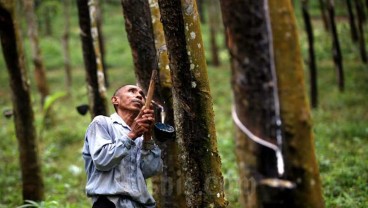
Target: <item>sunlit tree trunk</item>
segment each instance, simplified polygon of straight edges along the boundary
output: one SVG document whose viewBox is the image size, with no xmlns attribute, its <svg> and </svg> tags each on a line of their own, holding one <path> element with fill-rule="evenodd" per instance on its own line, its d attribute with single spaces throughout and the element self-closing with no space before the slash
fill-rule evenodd
<svg viewBox="0 0 368 208">
<path fill-rule="evenodd" d="M 49 87 L 47 81 L 46 75 L 40 48 L 38 38 L 38 27 L 36 17 L 34 11 L 34 4 L 33 0 L 23 0 L 24 9 L 25 11 L 28 30 L 28 35 L 30 40 L 31 46 L 31 50 L 33 63 L 35 68 L 34 69 L 34 74 L 37 87 L 41 97 L 40 96 L 42 106 L 44 102 L 46 97 L 49 93 Z"/>
<path fill-rule="evenodd" d="M 331 32 L 333 43 L 332 48 L 333 60 L 335 64 L 336 72 L 336 76 L 338 84 L 338 87 L 341 92 L 344 91 L 344 81 L 343 64 L 343 60 L 339 41 L 337 29 L 335 21 L 335 19 L 334 0 L 327 0 L 328 2 L 327 4 L 328 8 L 327 8 L 329 16 L 329 27 L 331 28 Z"/>
<path fill-rule="evenodd" d="M 226 207 L 227 203 L 223 188 L 223 178 L 221 172 L 221 160 L 217 148 L 216 134 L 214 120 L 214 115 L 212 105 L 212 100 L 209 87 L 206 62 L 204 55 L 203 44 L 201 34 L 199 18 L 196 4 L 194 0 L 159 0 L 160 11 L 169 55 L 173 87 L 174 109 L 174 118 L 178 143 L 180 148 L 179 153 L 180 163 L 184 180 L 184 191 L 186 199 L 186 207 Z"/>
<path fill-rule="evenodd" d="M 178 154 L 178 147 L 175 140 L 168 140 L 160 145 L 162 152 L 162 157 L 165 167 L 163 170 L 162 174 L 153 178 L 153 182 L 154 196 L 157 202 L 157 206 L 163 208 L 181 208 L 186 206 L 183 186 L 179 163 Z M 160 20 L 161 16 L 160 14 L 157 0 L 151 0 L 150 3 L 151 12 L 153 28 L 155 40 L 155 46 L 158 51 L 159 65 L 158 64 L 159 71 L 160 91 L 161 97 L 160 101 L 164 108 L 166 116 L 164 122 L 174 127 L 174 124 L 172 94 L 172 85 L 170 73 L 169 61 L 162 23 Z"/>
<path fill-rule="evenodd" d="M 220 22 L 219 13 L 220 13 L 219 9 L 218 0 L 213 0 L 209 3 L 208 7 L 209 9 L 208 10 L 209 16 L 208 14 L 209 19 L 210 35 L 210 43 L 211 49 L 212 63 L 214 66 L 218 66 L 220 65 L 219 52 L 218 45 L 216 41 L 216 37 L 217 35 Z"/>
<path fill-rule="evenodd" d="M 23 49 L 20 36 L 17 27 L 15 13 L 15 3 L 11 0 L 0 0 L 0 32 L 1 46 L 8 71 L 11 91 L 14 117 L 14 122 L 18 144 L 22 181 L 22 191 L 23 199 L 26 200 L 40 201 L 44 199 L 44 186 L 41 171 L 41 167 L 38 152 L 37 139 L 34 119 L 34 115 L 31 103 L 29 81 L 25 70 Z"/>
<path fill-rule="evenodd" d="M 69 43 L 70 23 L 70 0 L 64 0 L 63 2 L 64 22 L 64 30 L 62 38 L 62 46 L 64 63 L 65 71 L 65 83 L 67 91 L 69 95 L 71 94 L 72 78 L 71 68 L 70 53 Z"/>
<path fill-rule="evenodd" d="M 356 11 L 357 13 L 358 19 L 359 43 L 360 54 L 361 58 L 364 63 L 368 63 L 368 59 L 365 45 L 364 26 L 364 21 L 365 17 L 364 12 L 364 8 L 363 4 L 361 0 L 355 0 Z"/>
<path fill-rule="evenodd" d="M 302 11 L 305 28 L 307 34 L 308 40 L 308 46 L 309 46 L 308 50 L 309 58 L 308 62 L 310 75 L 309 77 L 310 81 L 309 86 L 310 84 L 310 100 L 312 108 L 316 108 L 318 104 L 318 99 L 317 78 L 317 68 L 315 59 L 314 42 L 314 37 L 312 24 L 309 13 L 309 0 L 302 0 Z"/>
<path fill-rule="evenodd" d="M 100 59 L 99 55 L 95 53 L 99 51 L 98 46 L 99 46 L 97 36 L 96 37 L 97 30 L 91 20 L 89 11 L 88 0 L 78 0 L 77 3 L 78 8 L 79 22 L 81 33 L 82 48 L 87 79 L 87 86 L 89 101 L 89 106 L 92 118 L 98 115 L 108 115 L 108 110 L 106 98 L 106 90 L 104 86 L 104 76 Z M 95 29 L 92 31 L 93 27 Z"/>
<path fill-rule="evenodd" d="M 353 10 L 352 4 L 352 0 L 346 0 L 346 2 L 349 18 L 349 24 L 350 28 L 351 36 L 353 42 L 356 43 L 358 42 L 358 35 L 355 20 L 355 16 Z"/>
<path fill-rule="evenodd" d="M 315 152 L 310 111 L 306 101 L 306 95 L 304 85 L 304 81 L 301 55 L 295 18 L 289 0 L 282 0 L 274 1 L 270 0 L 269 3 L 270 16 L 272 28 L 273 45 L 275 58 L 275 66 L 277 74 L 283 130 L 284 139 L 283 140 L 283 149 L 285 165 L 285 171 L 284 178 L 296 184 L 290 195 L 293 200 L 296 207 L 324 207 L 318 167 Z"/>
</svg>

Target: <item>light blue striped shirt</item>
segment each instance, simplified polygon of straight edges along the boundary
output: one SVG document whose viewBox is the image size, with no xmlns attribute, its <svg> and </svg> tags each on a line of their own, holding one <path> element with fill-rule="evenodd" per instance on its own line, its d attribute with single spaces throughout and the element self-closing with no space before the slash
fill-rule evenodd
<svg viewBox="0 0 368 208">
<path fill-rule="evenodd" d="M 133 141 L 127 136 L 131 129 L 116 112 L 109 117 L 103 116 L 96 116 L 87 129 L 83 150 L 83 157 L 85 161 L 85 169 L 87 176 L 86 192 L 88 196 L 92 197 L 95 202 L 97 199 L 98 195 L 104 195 L 115 204 L 117 208 L 128 207 L 155 207 L 155 202 L 153 198 L 149 193 L 146 186 L 145 179 L 150 177 L 160 172 L 162 168 L 161 150 L 152 142 L 144 142 L 143 137 L 139 137 Z"/>
</svg>

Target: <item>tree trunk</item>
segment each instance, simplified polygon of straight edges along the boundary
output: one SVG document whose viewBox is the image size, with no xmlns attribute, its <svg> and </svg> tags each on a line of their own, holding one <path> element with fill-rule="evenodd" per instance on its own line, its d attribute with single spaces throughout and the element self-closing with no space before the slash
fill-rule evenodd
<svg viewBox="0 0 368 208">
<path fill-rule="evenodd" d="M 328 0 L 319 0 L 320 9 L 324 27 L 326 31 L 329 31 L 330 30 L 329 25 L 328 13 L 326 9 L 326 1 L 330 1 Z"/>
<path fill-rule="evenodd" d="M 256 194 L 255 190 L 261 188 L 264 180 L 269 179 L 277 181 L 277 178 L 283 174 L 282 167 L 278 166 L 276 154 L 275 150 L 261 144 L 266 142 L 281 150 L 281 140 L 277 139 L 281 136 L 280 114 L 274 65 L 271 52 L 272 44 L 270 37 L 271 33 L 265 8 L 266 1 L 255 1 L 245 0 L 236 2 L 232 1 L 222 0 L 221 5 L 225 29 L 228 42 L 228 47 L 231 58 L 232 74 L 232 85 L 235 102 L 235 108 L 234 112 L 240 120 L 239 120 L 249 131 L 254 133 L 246 134 L 238 128 L 236 134 L 236 152 L 241 182 L 241 201 L 242 207 L 268 207 L 268 203 L 267 199 L 270 195 L 269 193 L 261 194 Z M 291 201 L 283 191 L 283 187 L 279 187 L 278 190 L 273 190 L 280 195 L 273 202 L 277 201 L 276 208 L 282 205 L 286 207 L 292 205 Z M 251 140 L 255 134 L 261 141 Z M 237 126 L 241 126 L 239 122 Z"/>
<path fill-rule="evenodd" d="M 349 24 L 350 28 L 351 36 L 353 42 L 356 43 L 358 42 L 358 35 L 356 26 L 354 13 L 353 11 L 352 4 L 351 0 L 346 0 L 346 2 L 349 18 Z"/>
<path fill-rule="evenodd" d="M 1 44 L 6 64 L 8 70 L 12 99 L 14 115 L 14 122 L 18 144 L 20 164 L 22 176 L 22 192 L 24 200 L 42 201 L 44 198 L 44 186 L 41 171 L 41 167 L 38 155 L 38 151 L 36 131 L 35 127 L 33 110 L 31 105 L 31 101 L 29 83 L 24 64 L 24 55 L 20 36 L 17 27 L 15 17 L 15 3 L 11 0 L 0 0 L 0 32 Z"/>
<path fill-rule="evenodd" d="M 211 52 L 212 58 L 212 64 L 215 66 L 219 66 L 220 64 L 220 62 L 217 42 L 216 41 L 216 37 L 218 32 L 219 18 L 219 13 L 218 0 L 212 0 L 214 1 L 209 4 L 209 17 L 210 37 Z"/>
<path fill-rule="evenodd" d="M 34 70 L 34 74 L 37 87 L 41 97 L 41 105 L 43 105 L 47 95 L 49 94 L 49 87 L 47 83 L 47 80 L 40 48 L 38 38 L 38 27 L 35 13 L 34 12 L 34 7 L 33 0 L 23 0 L 24 9 L 25 11 L 28 30 L 28 35 L 30 40 L 31 46 L 31 50 L 33 63 L 35 68 Z"/>
<path fill-rule="evenodd" d="M 359 41 L 359 45 L 361 60 L 362 58 L 363 63 L 368 63 L 368 59 L 365 45 L 364 28 L 364 12 L 363 3 L 360 1 L 362 0 L 355 0 L 356 12 L 357 12 L 358 20 Z"/>
<path fill-rule="evenodd" d="M 152 25 L 151 18 L 150 8 L 147 0 L 121 0 L 125 22 L 125 27 L 130 45 L 131 48 L 137 81 L 141 88 L 147 92 L 151 75 L 152 70 L 157 68 L 157 59 L 156 50 L 154 42 L 153 29 Z M 158 90 L 155 90 L 154 99 L 157 99 L 158 95 Z"/>
<path fill-rule="evenodd" d="M 284 137 L 283 144 L 283 149 L 285 165 L 285 173 L 284 178 L 296 184 L 290 195 L 293 200 L 296 207 L 324 207 L 320 180 L 318 166 L 315 154 L 314 141 L 312 129 L 310 110 L 306 101 L 306 95 L 304 87 L 302 62 L 295 17 L 294 17 L 290 2 L 287 0 L 281 0 L 277 1 L 269 1 L 270 14 L 272 26 L 273 38 L 273 44 L 279 92 L 281 111 L 281 116 L 283 123 L 283 133 Z"/>
<path fill-rule="evenodd" d="M 105 86 L 108 87 L 109 87 L 108 70 L 106 62 L 106 55 L 105 40 L 102 27 L 103 25 L 103 3 L 104 1 L 100 2 L 96 9 L 96 17 L 98 33 L 100 35 L 98 35 L 100 51 L 102 64 L 104 72 L 104 76 Z"/>
<path fill-rule="evenodd" d="M 44 11 L 44 17 L 45 35 L 48 36 L 52 36 L 53 33 L 51 21 L 51 13 L 50 8 L 46 8 L 42 11 Z"/>
<path fill-rule="evenodd" d="M 226 207 L 227 203 L 223 189 L 223 178 L 221 172 L 221 160 L 217 150 L 217 144 L 213 110 L 206 67 L 198 13 L 196 4 L 194 0 L 159 0 L 160 11 L 169 55 L 173 87 L 174 107 L 174 118 L 178 143 L 180 148 L 179 155 L 182 171 L 184 178 L 184 185 L 186 201 L 186 207 Z"/>
<path fill-rule="evenodd" d="M 344 81 L 343 64 L 343 60 L 339 42 L 337 30 L 335 20 L 334 4 L 334 0 L 327 0 L 328 2 L 329 23 L 329 27 L 331 28 L 333 43 L 332 49 L 334 64 L 335 62 L 337 80 L 338 84 L 338 87 L 341 93 L 344 91 Z"/>
<path fill-rule="evenodd" d="M 308 47 L 309 59 L 308 63 L 309 67 L 310 77 L 309 76 L 310 82 L 310 98 L 311 106 L 312 108 L 316 108 L 318 104 L 318 96 L 317 75 L 317 68 L 315 59 L 314 44 L 314 39 L 312 23 L 310 19 L 310 17 L 308 9 L 309 1 L 307 0 L 303 0 L 302 3 L 302 10 L 303 18 L 308 39 L 308 43 L 309 49 Z"/>
<path fill-rule="evenodd" d="M 96 53 L 98 46 L 97 36 L 93 40 L 92 33 L 92 28 L 88 4 L 88 0 L 78 0 L 77 3 L 78 8 L 79 22 L 81 33 L 82 48 L 87 79 L 87 83 L 89 102 L 89 106 L 92 118 L 98 115 L 108 115 L 108 110 L 105 92 L 104 81 L 103 76 L 103 71 L 101 71 L 101 66 L 98 66 L 98 61 L 100 65 L 99 57 Z M 93 35 L 96 35 L 96 30 L 94 30 Z"/>
<path fill-rule="evenodd" d="M 164 163 L 164 167 L 162 174 L 153 178 L 153 182 L 154 196 L 157 202 L 157 207 L 164 208 L 179 208 L 186 207 L 183 185 L 183 177 L 181 177 L 178 155 L 178 147 L 175 140 L 170 140 L 160 144 L 162 152 L 162 158 Z M 166 116 L 164 122 L 174 127 L 172 92 L 172 85 L 170 73 L 169 61 L 162 23 L 160 22 L 161 16 L 160 14 L 157 0 L 151 0 L 150 3 L 154 36 L 155 38 L 155 47 L 158 50 L 160 83 L 160 92 L 161 96 L 159 100 L 164 107 Z"/>
<path fill-rule="evenodd" d="M 198 10 L 198 11 L 200 18 L 201 23 L 205 24 L 206 22 L 206 20 L 204 10 L 205 6 L 204 8 L 204 1 L 206 0 L 196 0 L 198 7 L 197 6 Z"/>
<path fill-rule="evenodd" d="M 64 32 L 62 38 L 62 46 L 64 63 L 65 71 L 65 83 L 68 94 L 71 95 L 72 77 L 71 69 L 70 52 L 69 43 L 70 23 L 70 0 L 64 0 L 63 2 L 64 22 Z"/>
</svg>

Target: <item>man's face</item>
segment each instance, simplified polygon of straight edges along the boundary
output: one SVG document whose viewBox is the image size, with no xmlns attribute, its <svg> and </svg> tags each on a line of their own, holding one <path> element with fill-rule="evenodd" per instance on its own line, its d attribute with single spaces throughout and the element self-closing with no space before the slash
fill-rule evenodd
<svg viewBox="0 0 368 208">
<path fill-rule="evenodd" d="M 136 86 L 132 85 L 127 85 L 118 90 L 118 91 L 115 96 L 112 97 L 112 102 L 117 108 L 121 110 L 138 111 L 143 107 L 145 99 L 144 93 L 143 93 L 142 89 Z"/>
</svg>

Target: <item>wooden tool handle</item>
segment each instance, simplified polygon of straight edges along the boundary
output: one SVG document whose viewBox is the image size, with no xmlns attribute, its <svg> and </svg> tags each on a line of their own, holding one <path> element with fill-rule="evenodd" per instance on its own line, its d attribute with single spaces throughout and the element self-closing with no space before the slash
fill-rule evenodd
<svg viewBox="0 0 368 208">
<path fill-rule="evenodd" d="M 145 107 L 146 109 L 149 108 L 150 104 L 152 100 L 153 95 L 155 87 L 155 81 L 157 74 L 157 70 L 153 70 L 152 73 L 149 86 L 146 98 Z"/>
</svg>

